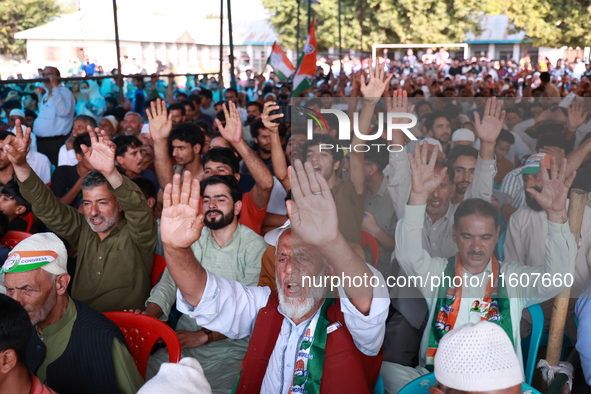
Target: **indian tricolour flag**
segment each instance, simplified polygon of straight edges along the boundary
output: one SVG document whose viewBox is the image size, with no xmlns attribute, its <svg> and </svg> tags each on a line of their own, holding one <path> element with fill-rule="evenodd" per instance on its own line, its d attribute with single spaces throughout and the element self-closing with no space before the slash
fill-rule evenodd
<svg viewBox="0 0 591 394">
<path fill-rule="evenodd" d="M 313 20 L 310 26 L 309 33 L 303 49 L 302 57 L 295 75 L 293 83 L 294 88 L 292 96 L 297 97 L 301 94 L 306 92 L 314 86 L 316 67 L 317 47 L 314 27 L 315 21 Z"/>
<path fill-rule="evenodd" d="M 286 54 L 282 48 L 275 42 L 274 42 L 271 53 L 268 59 L 267 63 L 273 67 L 275 75 L 281 80 L 279 81 L 284 81 L 291 77 L 295 69 L 294 65 L 292 63 L 288 58 Z"/>
</svg>

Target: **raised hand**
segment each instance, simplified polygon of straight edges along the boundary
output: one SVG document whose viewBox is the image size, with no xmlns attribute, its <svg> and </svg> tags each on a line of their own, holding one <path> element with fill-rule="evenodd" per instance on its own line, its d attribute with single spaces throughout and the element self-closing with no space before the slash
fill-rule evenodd
<svg viewBox="0 0 591 394">
<path fill-rule="evenodd" d="M 474 113 L 476 132 L 477 136 L 481 141 L 483 143 L 489 143 L 496 144 L 496 140 L 504 124 L 506 112 L 502 108 L 502 101 L 496 99 L 496 97 L 492 97 L 492 99 L 487 99 L 482 119 L 480 117 L 479 113 L 475 111 Z"/>
<path fill-rule="evenodd" d="M 569 106 L 568 110 L 568 114 L 569 128 L 574 131 L 579 128 L 583 124 L 584 124 L 587 118 L 588 113 L 585 111 L 583 102 L 579 101 L 573 101 L 571 105 Z"/>
<path fill-rule="evenodd" d="M 300 236 L 303 241 L 311 245 L 325 245 L 336 239 L 339 233 L 336 207 L 333 196 L 327 183 L 323 176 L 315 171 L 309 161 L 302 165 L 301 161 L 296 159 L 293 166 L 289 168 L 289 173 L 294 201 L 287 201 L 288 214 L 294 231 Z"/>
<path fill-rule="evenodd" d="M 110 139 L 107 133 L 103 130 L 96 128 L 93 130 L 91 126 L 87 126 L 87 130 L 90 136 L 91 143 L 91 147 L 87 147 L 86 145 L 81 145 L 81 148 L 85 157 L 93 168 L 104 174 L 112 174 L 115 170 L 115 158 L 116 146 Z"/>
<path fill-rule="evenodd" d="M 414 104 L 409 107 L 408 102 L 408 92 L 400 88 L 395 90 L 392 97 L 389 101 L 388 106 L 388 112 L 405 113 L 413 113 L 415 108 Z M 401 118 L 407 121 L 405 122 L 401 121 L 400 123 L 409 123 L 409 120 L 406 118 Z"/>
<path fill-rule="evenodd" d="M 23 132 L 21 122 L 18 118 L 15 122 L 16 126 L 16 136 L 12 135 L 7 136 L 4 142 L 3 149 L 11 163 L 16 166 L 20 166 L 26 163 L 26 157 L 31 140 L 30 137 L 30 129 L 27 128 L 25 132 Z"/>
<path fill-rule="evenodd" d="M 242 139 L 242 122 L 238 111 L 235 104 L 230 100 L 227 105 L 228 106 L 223 106 L 223 109 L 226 121 L 226 125 L 224 127 L 218 118 L 215 121 L 217 126 L 223 138 L 233 144 L 241 143 Z"/>
<path fill-rule="evenodd" d="M 279 124 L 271 121 L 281 118 L 285 115 L 281 114 L 283 113 L 279 114 L 270 115 L 270 111 L 271 112 L 280 108 L 274 101 L 269 101 L 264 104 L 264 109 L 262 114 L 261 119 L 266 129 L 267 129 L 272 133 L 278 133 Z"/>
<path fill-rule="evenodd" d="M 565 178 L 567 163 L 567 159 L 562 159 L 560 171 L 558 169 L 556 160 L 553 156 L 551 159 L 551 167 L 550 176 L 548 176 L 548 172 L 543 159 L 540 162 L 540 171 L 543 181 L 543 188 L 541 193 L 533 188 L 529 187 L 525 189 L 538 203 L 546 212 L 550 221 L 557 223 L 563 223 L 567 221 L 566 206 L 566 201 L 568 197 L 568 191 L 576 175 L 576 171 L 573 171 L 568 178 Z"/>
<path fill-rule="evenodd" d="M 166 141 L 167 140 L 172 128 L 172 124 L 171 115 L 169 115 L 164 100 L 158 99 L 150 103 L 150 109 L 146 109 L 146 113 L 149 121 L 150 134 L 154 142 Z"/>
<path fill-rule="evenodd" d="M 181 178 L 179 174 L 174 175 L 172 184 L 166 185 L 163 196 L 163 207 L 160 226 L 161 230 L 161 238 L 164 245 L 179 249 L 184 249 L 189 247 L 200 238 L 204 222 L 203 223 L 204 214 L 199 214 L 200 194 L 200 186 L 198 178 L 192 178 L 190 171 L 185 171 L 181 186 Z"/>
<path fill-rule="evenodd" d="M 392 78 L 392 74 L 385 76 L 383 64 L 377 62 L 375 71 L 372 67 L 371 61 L 369 64 L 369 74 L 370 78 L 369 83 L 366 84 L 364 76 L 362 73 L 360 80 L 360 88 L 365 100 L 376 104 L 380 99 L 384 90 L 388 88 L 390 79 Z"/>
<path fill-rule="evenodd" d="M 428 159 L 428 143 L 418 144 L 415 145 L 415 154 L 408 153 L 412 175 L 412 184 L 411 193 L 409 201 L 409 205 L 422 205 L 426 203 L 429 196 L 440 184 L 446 173 L 447 167 L 442 168 L 439 172 L 435 170 L 435 166 L 437 159 L 437 149 L 433 149 L 430 159 Z"/>
</svg>

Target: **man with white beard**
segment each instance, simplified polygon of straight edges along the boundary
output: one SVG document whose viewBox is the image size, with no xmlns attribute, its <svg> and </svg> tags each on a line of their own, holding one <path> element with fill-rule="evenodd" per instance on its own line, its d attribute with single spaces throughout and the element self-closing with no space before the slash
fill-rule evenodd
<svg viewBox="0 0 591 394">
<path fill-rule="evenodd" d="M 341 392 L 372 393 L 376 382 L 382 357 L 381 349 L 389 303 L 387 289 L 380 273 L 368 265 L 352 250 L 338 230 L 336 207 L 326 180 L 314 171 L 311 164 L 296 160 L 291 171 L 293 201 L 287 201 L 292 228 L 284 228 L 269 235 L 266 239 L 277 246 L 276 263 L 277 294 L 266 287 L 246 286 L 214 276 L 203 268 L 189 248 L 200 237 L 204 215 L 198 215 L 199 199 L 199 181 L 186 172 L 182 186 L 178 173 L 165 190 L 161 225 L 163 242 L 168 268 L 179 289 L 177 296 L 177 309 L 195 319 L 202 326 L 232 338 L 251 338 L 235 393 L 270 392 Z M 353 279 L 337 287 L 340 298 L 327 297 L 327 288 L 312 286 L 323 275 L 327 275 L 328 280 L 346 277 Z M 358 283 L 354 278 L 366 278 L 367 285 Z"/>
</svg>

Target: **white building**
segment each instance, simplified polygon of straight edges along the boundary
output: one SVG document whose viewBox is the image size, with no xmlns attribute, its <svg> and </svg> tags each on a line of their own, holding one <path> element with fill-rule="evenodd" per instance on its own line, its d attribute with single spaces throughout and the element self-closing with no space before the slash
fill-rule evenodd
<svg viewBox="0 0 591 394">
<path fill-rule="evenodd" d="M 121 56 L 128 56 L 129 60 L 133 59 L 150 73 L 156 71 L 156 60 L 161 61 L 164 65 L 172 64 L 174 72 L 182 73 L 215 72 L 219 71 L 219 51 L 220 23 L 219 18 L 211 19 L 200 19 L 190 16 L 185 18 L 126 11 L 118 11 L 118 20 Z M 14 38 L 27 40 L 27 57 L 36 66 L 51 65 L 58 66 L 63 73 L 71 67 L 71 59 L 89 60 L 101 65 L 107 72 L 117 67 L 114 21 L 110 7 L 100 9 L 84 10 L 62 16 L 45 25 L 17 33 Z M 238 16 L 234 16 L 233 28 L 234 54 L 238 65 L 257 71 L 263 70 L 273 43 L 278 38 L 267 20 L 242 21 Z M 223 49 L 224 61 L 228 62 L 229 46 L 228 21 L 224 19 L 224 32 Z"/>
</svg>

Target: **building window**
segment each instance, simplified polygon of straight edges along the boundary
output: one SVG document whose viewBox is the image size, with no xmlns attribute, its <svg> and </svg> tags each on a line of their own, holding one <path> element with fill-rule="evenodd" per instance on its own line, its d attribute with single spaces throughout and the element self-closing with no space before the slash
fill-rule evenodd
<svg viewBox="0 0 591 394">
<path fill-rule="evenodd" d="M 46 61 L 53 62 L 57 62 L 61 61 L 60 47 L 44 47 L 44 60 Z"/>
<path fill-rule="evenodd" d="M 513 56 L 513 51 L 501 51 L 499 60 L 511 60 Z"/>
<path fill-rule="evenodd" d="M 72 47 L 71 49 L 72 57 L 79 60 L 84 61 L 86 57 L 88 57 L 87 52 L 88 54 L 88 51 L 86 47 Z"/>
</svg>

